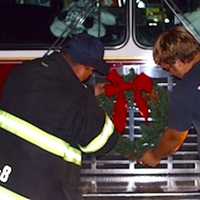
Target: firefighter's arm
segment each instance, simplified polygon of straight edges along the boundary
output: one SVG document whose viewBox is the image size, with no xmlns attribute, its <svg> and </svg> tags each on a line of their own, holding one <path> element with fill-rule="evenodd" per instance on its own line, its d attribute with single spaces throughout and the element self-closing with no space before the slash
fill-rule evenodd
<svg viewBox="0 0 200 200">
<path fill-rule="evenodd" d="M 188 134 L 188 130 L 181 132 L 174 129 L 166 129 L 165 133 L 164 134 L 161 138 L 159 145 L 154 149 L 146 151 L 143 155 L 139 162 L 145 165 L 153 167 L 160 163 L 160 161 L 161 159 L 170 155 L 176 152 L 180 147 L 182 145 Z"/>
</svg>

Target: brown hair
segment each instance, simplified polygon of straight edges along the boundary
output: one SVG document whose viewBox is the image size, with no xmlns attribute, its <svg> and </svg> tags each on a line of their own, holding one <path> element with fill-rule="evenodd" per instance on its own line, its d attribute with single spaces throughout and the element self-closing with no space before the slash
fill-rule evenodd
<svg viewBox="0 0 200 200">
<path fill-rule="evenodd" d="M 199 53 L 200 49 L 200 45 L 196 40 L 184 27 L 180 26 L 177 26 L 161 34 L 156 41 L 154 45 L 153 52 L 153 56 L 155 63 L 160 65 L 165 64 L 171 64 L 175 63 L 176 60 L 179 59 L 183 62 L 189 62 L 193 59 L 195 55 Z"/>
</svg>

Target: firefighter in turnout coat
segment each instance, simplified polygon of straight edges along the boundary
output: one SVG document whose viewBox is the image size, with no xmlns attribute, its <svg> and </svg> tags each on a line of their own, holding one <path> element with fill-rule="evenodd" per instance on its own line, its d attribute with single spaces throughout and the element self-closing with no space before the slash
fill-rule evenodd
<svg viewBox="0 0 200 200">
<path fill-rule="evenodd" d="M 108 67 L 103 60 L 104 48 L 102 43 L 96 38 L 85 34 L 81 34 L 69 40 L 62 51 L 53 53 L 44 58 L 38 58 L 24 63 L 16 67 L 10 75 L 5 85 L 3 96 L 1 100 L 0 117 L 0 125 L 1 129 L 0 140 L 0 199 L 5 200 L 24 200 L 28 199 L 35 200 L 78 200 L 82 198 L 79 190 L 80 172 L 83 154 L 104 153 L 110 150 L 116 142 L 117 138 L 112 121 L 104 111 L 99 107 L 93 92 L 86 87 L 83 83 L 91 76 L 94 71 L 104 74 L 108 73 Z"/>
</svg>

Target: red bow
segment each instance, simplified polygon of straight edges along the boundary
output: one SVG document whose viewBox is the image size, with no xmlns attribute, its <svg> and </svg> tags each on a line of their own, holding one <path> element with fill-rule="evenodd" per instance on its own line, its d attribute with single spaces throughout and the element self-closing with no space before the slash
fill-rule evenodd
<svg viewBox="0 0 200 200">
<path fill-rule="evenodd" d="M 146 99 L 142 96 L 142 92 L 151 93 L 153 89 L 153 83 L 152 79 L 143 73 L 137 76 L 133 81 L 129 83 L 124 81 L 123 77 L 122 77 L 118 74 L 116 70 L 112 70 L 107 77 L 108 81 L 110 81 L 110 84 L 105 85 L 105 92 L 106 96 L 110 97 L 112 96 L 116 96 L 116 102 L 113 113 L 113 120 L 115 127 L 117 131 L 118 132 L 122 134 L 124 130 L 126 125 L 126 121 L 128 106 L 128 102 L 126 98 L 125 91 L 130 91 L 130 90 L 134 92 L 134 99 L 139 109 L 141 115 L 147 120 L 149 115 L 147 103 Z"/>
</svg>

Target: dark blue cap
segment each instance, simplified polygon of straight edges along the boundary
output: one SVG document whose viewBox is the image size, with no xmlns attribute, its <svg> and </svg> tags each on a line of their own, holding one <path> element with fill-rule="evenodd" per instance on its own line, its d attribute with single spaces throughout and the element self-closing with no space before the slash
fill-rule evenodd
<svg viewBox="0 0 200 200">
<path fill-rule="evenodd" d="M 85 34 L 80 34 L 73 37 L 63 46 L 63 51 L 67 51 L 76 61 L 77 62 L 81 64 L 93 67 L 96 71 L 104 75 L 106 75 L 107 74 L 109 70 L 109 66 L 107 65 L 103 59 L 104 55 L 104 46 L 102 42 L 97 38 L 90 35 L 83 33 Z"/>
</svg>

